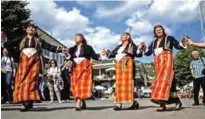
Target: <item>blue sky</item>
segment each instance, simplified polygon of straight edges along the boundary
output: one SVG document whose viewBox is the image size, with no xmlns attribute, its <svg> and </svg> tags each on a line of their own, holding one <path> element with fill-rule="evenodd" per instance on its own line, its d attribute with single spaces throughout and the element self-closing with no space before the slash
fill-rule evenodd
<svg viewBox="0 0 205 119">
<path fill-rule="evenodd" d="M 144 0 L 142 1 L 113 1 L 115 2 L 108 1 L 104 2 L 104 1 L 99 2 L 97 1 L 56 1 L 58 2 L 50 1 L 29 1 L 30 3 L 28 7 L 31 11 L 31 17 L 37 25 L 39 25 L 41 28 L 50 33 L 52 30 L 52 35 L 61 42 L 70 48 L 74 43 L 74 35 L 79 32 L 83 32 L 89 44 L 95 48 L 96 52 L 100 52 L 103 48 L 107 49 L 111 49 L 115 48 L 118 44 L 120 40 L 120 36 L 123 32 L 128 31 L 131 33 L 132 37 L 136 44 L 138 44 L 144 40 L 148 45 L 153 39 L 153 27 L 157 24 L 161 24 L 165 27 L 166 31 L 169 35 L 172 35 L 179 40 L 180 40 L 183 35 L 188 35 L 192 39 L 196 41 L 200 42 L 202 37 L 201 28 L 199 17 L 198 2 L 193 0 L 180 1 L 162 0 Z M 145 62 L 149 62 L 153 61 L 153 57 L 145 57 L 138 60 Z"/>
</svg>

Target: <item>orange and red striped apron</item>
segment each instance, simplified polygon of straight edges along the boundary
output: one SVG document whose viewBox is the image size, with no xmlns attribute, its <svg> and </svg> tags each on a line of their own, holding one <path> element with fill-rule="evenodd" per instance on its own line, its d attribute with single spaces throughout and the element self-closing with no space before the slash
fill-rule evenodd
<svg viewBox="0 0 205 119">
<path fill-rule="evenodd" d="M 73 97 L 77 98 L 82 99 L 90 98 L 92 95 L 92 64 L 90 60 L 86 59 L 85 59 L 79 64 L 78 64 L 74 62 L 72 74 L 71 83 L 71 89 L 73 96 Z"/>
<path fill-rule="evenodd" d="M 18 67 L 17 72 L 15 79 L 15 85 L 13 97 L 13 101 L 14 103 L 18 103 L 26 101 L 31 101 L 40 100 L 40 99 L 38 91 L 38 82 L 40 66 L 40 59 L 38 54 L 37 53 L 30 57 L 31 58 L 27 57 L 24 53 L 21 53 L 20 58 L 20 62 Z"/>
<path fill-rule="evenodd" d="M 134 94 L 134 88 L 133 71 L 134 65 L 133 67 L 134 62 L 133 58 L 126 56 L 124 58 L 119 61 L 117 61 L 115 65 L 116 71 L 116 75 L 115 73 L 116 77 L 116 96 L 114 100 L 115 103 L 132 103 L 134 101 L 134 97 L 133 92 Z"/>
<path fill-rule="evenodd" d="M 159 100 L 168 101 L 170 94 L 170 89 L 172 85 L 173 77 L 174 79 L 174 74 L 173 65 L 174 65 L 172 52 L 170 51 L 161 51 L 163 52 L 158 55 L 159 56 L 155 56 L 154 60 L 155 66 L 156 75 L 156 79 L 152 88 L 152 91 L 151 96 L 152 100 Z"/>
</svg>

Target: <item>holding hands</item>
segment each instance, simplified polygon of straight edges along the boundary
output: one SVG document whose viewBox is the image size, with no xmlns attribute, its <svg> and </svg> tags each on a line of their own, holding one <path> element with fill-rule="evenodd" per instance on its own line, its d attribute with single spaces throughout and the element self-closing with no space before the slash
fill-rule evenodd
<svg viewBox="0 0 205 119">
<path fill-rule="evenodd" d="M 183 36 L 182 39 L 182 41 L 181 41 L 184 46 L 189 46 L 190 45 L 189 42 L 190 40 L 188 36 Z"/>
<path fill-rule="evenodd" d="M 103 60 L 107 60 L 108 58 L 109 52 L 111 51 L 103 49 L 101 53 L 100 54 L 100 59 Z"/>
<path fill-rule="evenodd" d="M 198 47 L 203 48 L 205 47 L 205 43 L 197 43 L 191 40 L 191 38 L 190 40 L 188 36 L 184 36 L 182 39 L 182 43 L 186 46 L 194 46 Z"/>
<path fill-rule="evenodd" d="M 139 46 L 139 49 L 143 49 L 141 50 L 145 51 L 147 47 L 145 43 L 146 42 L 141 42 Z"/>
</svg>

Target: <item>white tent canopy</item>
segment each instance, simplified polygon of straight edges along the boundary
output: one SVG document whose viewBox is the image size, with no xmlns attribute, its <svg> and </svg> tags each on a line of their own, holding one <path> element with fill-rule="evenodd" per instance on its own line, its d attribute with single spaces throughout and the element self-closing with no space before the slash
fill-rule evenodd
<svg viewBox="0 0 205 119">
<path fill-rule="evenodd" d="M 184 89 L 187 89 L 189 87 L 193 87 L 193 82 L 189 83 L 183 86 Z"/>
<path fill-rule="evenodd" d="M 106 72 L 111 71 L 115 71 L 115 68 L 113 67 L 106 69 Z"/>
<path fill-rule="evenodd" d="M 106 90 L 106 88 L 102 86 L 99 85 L 94 87 L 96 88 L 94 89 L 99 90 Z"/>
</svg>

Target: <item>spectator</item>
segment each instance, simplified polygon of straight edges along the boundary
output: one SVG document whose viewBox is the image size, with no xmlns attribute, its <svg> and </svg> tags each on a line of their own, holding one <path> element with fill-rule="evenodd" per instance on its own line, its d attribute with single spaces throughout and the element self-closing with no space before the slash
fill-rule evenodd
<svg viewBox="0 0 205 119">
<path fill-rule="evenodd" d="M 45 84 L 44 76 L 41 72 L 39 75 L 39 93 L 41 100 L 45 100 L 44 91 L 46 83 Z"/>
<path fill-rule="evenodd" d="M 199 101 L 198 96 L 199 96 L 200 84 L 202 87 L 203 91 L 203 95 L 205 95 L 205 81 L 205 77 L 203 73 L 203 70 L 205 67 L 204 68 L 205 59 L 204 57 L 200 57 L 199 52 L 197 51 L 193 51 L 192 54 L 194 59 L 192 61 L 190 66 L 191 72 L 192 75 L 194 79 L 193 83 L 194 93 L 194 102 L 193 106 L 195 106 L 199 105 Z M 203 98 L 203 104 L 205 107 L 205 96 Z"/>
<path fill-rule="evenodd" d="M 141 89 L 139 87 L 137 94 L 138 92 L 138 96 L 141 100 L 143 96 L 143 93 Z"/>
<path fill-rule="evenodd" d="M 47 72 L 48 82 L 49 91 L 51 102 L 49 103 L 53 103 L 54 99 L 54 90 L 55 92 L 59 103 L 62 103 L 61 99 L 61 95 L 60 92 L 63 88 L 61 85 L 62 81 L 60 69 L 57 67 L 57 62 L 55 60 L 51 60 L 50 63 L 50 67 Z"/>
<path fill-rule="evenodd" d="M 5 89 L 3 91 L 3 98 L 4 98 L 2 102 L 4 103 L 5 101 L 9 101 L 7 102 L 12 103 L 12 81 L 14 80 L 12 80 L 15 75 L 15 66 L 13 58 L 10 56 L 9 55 L 8 49 L 7 48 L 3 48 L 3 56 L 1 60 L 1 71 L 3 74 L 5 78 L 2 79 L 5 84 Z"/>
<path fill-rule="evenodd" d="M 62 92 L 63 96 L 63 99 L 66 100 L 70 100 L 70 74 L 72 65 L 72 61 L 69 60 L 65 58 L 64 63 L 64 64 L 61 68 L 61 76 L 63 80 L 64 84 L 64 88 Z"/>
</svg>

